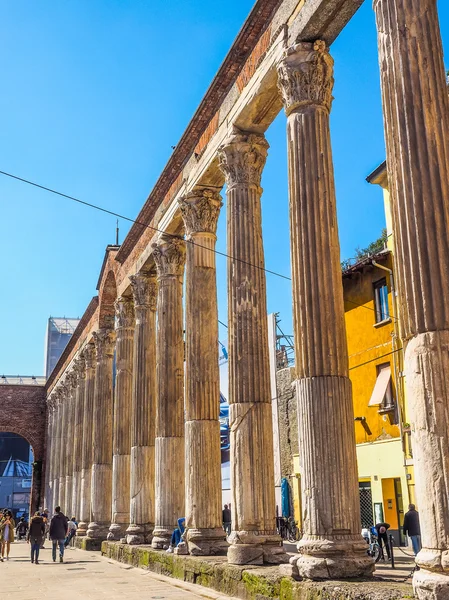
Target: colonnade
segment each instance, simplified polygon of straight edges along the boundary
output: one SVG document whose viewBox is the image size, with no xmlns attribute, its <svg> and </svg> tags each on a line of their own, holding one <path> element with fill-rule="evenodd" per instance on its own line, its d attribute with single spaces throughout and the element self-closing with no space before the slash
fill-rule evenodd
<svg viewBox="0 0 449 600">
<path fill-rule="evenodd" d="M 228 222 L 228 255 L 229 386 L 231 453 L 232 531 L 227 541 L 221 526 L 221 498 L 217 300 L 215 258 L 216 228 L 222 202 L 218 191 L 198 184 L 178 202 L 186 238 L 164 234 L 152 246 L 154 269 L 130 276 L 129 294 L 116 300 L 115 328 L 100 328 L 75 361 L 74 369 L 55 388 L 49 400 L 50 459 L 48 473 L 54 500 L 68 512 L 80 512 L 80 533 L 96 539 L 124 540 L 129 544 L 151 543 L 154 548 L 166 548 L 178 517 L 186 515 L 187 533 L 177 552 L 206 556 L 226 551 L 231 564 L 279 563 L 288 561 L 275 527 L 274 464 L 267 330 L 267 311 L 261 212 L 261 178 L 269 146 L 263 134 L 235 129 L 218 151 L 218 162 L 226 183 Z M 311 578 L 334 578 L 372 574 L 373 565 L 361 536 L 351 385 L 349 378 L 329 118 L 332 102 L 333 60 L 324 41 L 299 43 L 286 50 L 278 66 L 279 88 L 287 117 L 293 304 L 304 533 L 291 564 L 292 573 Z M 376 0 L 389 176 L 393 203 L 400 315 L 405 330 L 407 383 L 413 418 L 417 492 L 423 523 L 423 549 L 417 560 L 423 568 L 415 577 L 417 593 L 431 580 L 438 586 L 447 586 L 449 474 L 448 389 L 442 378 L 448 369 L 449 307 L 442 299 L 449 290 L 448 238 L 449 220 L 449 110 L 435 0 Z M 182 289 L 186 283 L 185 347 Z M 113 353 L 116 363 L 115 390 L 113 379 Z M 66 435 L 74 422 L 75 435 Z"/>
</svg>

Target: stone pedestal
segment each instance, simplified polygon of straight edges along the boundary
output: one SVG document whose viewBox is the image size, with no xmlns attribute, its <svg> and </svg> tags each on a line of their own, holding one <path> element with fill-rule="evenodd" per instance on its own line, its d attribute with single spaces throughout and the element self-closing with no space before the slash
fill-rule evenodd
<svg viewBox="0 0 449 600">
<path fill-rule="evenodd" d="M 112 368 L 115 343 L 115 332 L 111 329 L 103 328 L 94 333 L 97 360 L 95 378 L 95 387 L 93 413 L 93 452 L 91 490 L 91 521 L 88 526 L 87 537 L 95 539 L 106 539 L 109 528 L 112 510 L 112 446 L 113 424 L 113 373 Z"/>
<path fill-rule="evenodd" d="M 156 411 L 156 311 L 157 289 L 156 275 L 146 272 L 142 272 L 130 277 L 132 287 L 135 310 L 135 319 L 131 422 L 130 513 L 130 524 L 126 532 L 126 540 L 128 544 L 142 544 L 151 542 L 154 525 L 155 499 L 155 433 Z"/>
<path fill-rule="evenodd" d="M 96 355 L 94 343 L 88 343 L 81 352 L 85 362 L 84 401 L 82 435 L 81 467 L 80 486 L 80 495 L 79 522 L 77 536 L 85 536 L 87 531 L 88 525 L 91 520 L 91 486 L 92 446 L 93 420 L 92 420 L 94 400 L 95 384 L 95 371 Z"/>
<path fill-rule="evenodd" d="M 156 464 L 155 475 L 155 525 L 152 541 L 153 548 L 168 548 L 173 530 L 177 524 L 177 519 L 184 516 L 185 506 L 184 471 L 185 467 L 184 432 L 184 350 L 183 327 L 182 286 L 185 258 L 185 242 L 180 239 L 162 236 L 158 244 L 153 244 L 153 254 L 156 264 L 159 288 L 157 309 L 158 313 L 157 334 L 157 409 L 155 459 Z"/>
<path fill-rule="evenodd" d="M 129 512 L 130 502 L 130 454 L 131 444 L 130 435 L 132 396 L 134 327 L 135 320 L 133 303 L 131 298 L 119 297 L 115 302 L 116 314 L 116 377 L 113 428 L 112 500 L 112 520 L 107 539 L 119 541 L 124 539 L 130 518 Z"/>
<path fill-rule="evenodd" d="M 401 335 L 406 341 L 404 364 L 406 393 L 411 425 L 417 501 L 420 516 L 423 548 L 416 558 L 421 570 L 416 572 L 413 581 L 416 598 L 428 600 L 449 599 L 449 431 L 449 388 L 447 381 L 449 362 L 449 305 L 447 301 L 449 286 L 449 101 L 445 78 L 442 46 L 435 0 L 413 0 L 406 2 L 395 0 L 374 0 L 376 14 L 387 154 L 388 179 L 392 202 L 396 276 Z"/>
<path fill-rule="evenodd" d="M 186 509 L 187 545 L 189 553 L 195 555 L 210 555 L 225 552 L 228 546 L 222 526 L 221 456 L 220 444 L 219 407 L 218 320 L 215 258 L 216 230 L 220 208 L 222 204 L 220 195 L 214 190 L 198 188 L 179 201 L 187 236 L 186 283 L 186 393 L 185 406 L 186 418 L 185 429 L 186 467 Z"/>
<path fill-rule="evenodd" d="M 373 560 L 366 555 L 366 544 L 360 535 L 361 529 L 351 384 L 349 377 L 334 180 L 329 125 L 333 83 L 333 62 L 323 41 L 300 43 L 286 51 L 279 65 L 279 85 L 283 98 L 287 119 L 293 308 L 295 344 L 296 391 L 297 395 L 304 534 L 298 545 L 299 556 L 291 561 L 300 576 L 312 579 L 340 578 L 370 575 L 374 568 Z"/>
<path fill-rule="evenodd" d="M 227 143 L 219 149 L 220 166 L 225 175 L 227 186 L 228 216 L 228 262 L 229 388 L 231 448 L 232 532 L 228 540 L 231 544 L 228 553 L 228 561 L 232 564 L 254 564 L 287 562 L 288 557 L 284 552 L 275 525 L 275 509 L 273 440 L 265 274 L 261 219 L 261 175 L 266 160 L 268 144 L 263 136 L 236 131 Z"/>
</svg>

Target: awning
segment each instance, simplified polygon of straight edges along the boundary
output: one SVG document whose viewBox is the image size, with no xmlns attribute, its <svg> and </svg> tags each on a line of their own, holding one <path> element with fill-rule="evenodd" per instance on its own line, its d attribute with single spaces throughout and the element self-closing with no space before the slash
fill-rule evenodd
<svg viewBox="0 0 449 600">
<path fill-rule="evenodd" d="M 391 370 L 389 364 L 388 366 L 382 367 L 379 371 L 375 385 L 369 402 L 368 406 L 374 406 L 382 404 L 390 382 L 391 376 Z"/>
</svg>

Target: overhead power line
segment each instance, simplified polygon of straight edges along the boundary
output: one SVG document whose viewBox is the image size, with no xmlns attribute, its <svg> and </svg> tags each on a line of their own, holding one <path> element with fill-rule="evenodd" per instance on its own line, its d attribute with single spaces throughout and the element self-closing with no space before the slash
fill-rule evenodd
<svg viewBox="0 0 449 600">
<path fill-rule="evenodd" d="M 83 205 L 141 226 L 162 234 L 167 237 L 175 239 L 184 239 L 177 235 L 168 233 L 155 227 L 131 218 L 116 212 L 58 191 L 48 187 L 10 173 L 0 170 L 0 174 L 13 179 L 59 196 Z M 285 280 L 291 281 L 291 277 L 285 275 L 266 268 L 232 256 L 226 253 L 216 250 L 211 249 L 191 240 L 183 240 L 187 243 L 212 252 L 216 254 L 265 272 L 279 277 Z M 375 312 L 375 309 L 349 300 L 345 300 L 352 304 Z M 391 319 L 398 320 L 395 316 Z"/>
</svg>

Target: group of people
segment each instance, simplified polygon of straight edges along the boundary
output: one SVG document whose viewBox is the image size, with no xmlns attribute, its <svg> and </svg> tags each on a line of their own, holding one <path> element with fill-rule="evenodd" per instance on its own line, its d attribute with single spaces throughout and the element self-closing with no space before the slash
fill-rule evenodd
<svg viewBox="0 0 449 600">
<path fill-rule="evenodd" d="M 6 552 L 6 560 L 9 560 L 10 548 L 11 543 L 15 540 L 14 529 L 19 540 L 25 537 L 31 548 L 31 563 L 39 564 L 39 552 L 44 546 L 45 539 L 47 534 L 52 542 L 52 556 L 53 562 L 56 562 L 57 549 L 59 548 L 59 561 L 63 563 L 64 550 L 70 543 L 71 539 L 75 536 L 78 524 L 74 516 L 69 520 L 62 512 L 60 507 L 56 507 L 54 516 L 50 520 L 47 508 L 41 513 L 37 510 L 28 525 L 24 517 L 21 518 L 16 527 L 12 512 L 8 509 L 4 509 L 0 516 L 0 531 L 1 553 L 0 562 L 5 561 L 5 550 Z"/>
<path fill-rule="evenodd" d="M 414 555 L 416 556 L 421 548 L 421 534 L 420 529 L 419 514 L 414 504 L 410 504 L 408 512 L 405 514 L 402 528 L 404 535 L 407 535 L 411 539 Z M 377 537 L 382 557 L 383 555 L 383 549 L 385 548 L 388 560 L 391 560 L 390 545 L 387 532 L 390 527 L 390 524 L 385 522 L 379 522 L 374 527 Z"/>
</svg>

